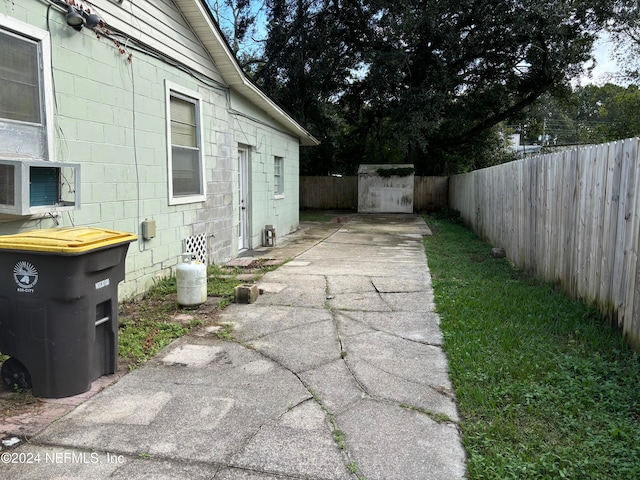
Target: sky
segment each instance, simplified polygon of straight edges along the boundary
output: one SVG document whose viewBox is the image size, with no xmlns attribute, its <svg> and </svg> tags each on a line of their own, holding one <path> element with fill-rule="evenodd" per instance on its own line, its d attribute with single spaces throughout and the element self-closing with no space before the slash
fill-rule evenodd
<svg viewBox="0 0 640 480">
<path fill-rule="evenodd" d="M 582 78 L 580 82 L 582 85 L 589 84 L 593 84 L 600 85 L 608 81 L 612 81 L 610 76 L 614 75 L 620 71 L 620 69 L 613 57 L 613 42 L 605 32 L 600 39 L 595 43 L 594 56 L 596 60 L 596 66 L 592 73 L 592 78 Z"/>
</svg>

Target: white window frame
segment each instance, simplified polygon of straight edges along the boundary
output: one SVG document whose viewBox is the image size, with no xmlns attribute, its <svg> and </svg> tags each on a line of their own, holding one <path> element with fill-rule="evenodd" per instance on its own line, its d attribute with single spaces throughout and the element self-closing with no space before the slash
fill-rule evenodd
<svg viewBox="0 0 640 480">
<path fill-rule="evenodd" d="M 274 158 L 274 199 L 280 199 L 285 198 L 284 181 L 284 157 L 276 156 Z"/>
<path fill-rule="evenodd" d="M 40 83 L 42 90 L 40 93 L 43 111 L 43 126 L 45 137 L 45 158 L 34 158 L 41 160 L 55 161 L 55 136 L 53 114 L 53 97 L 54 95 L 52 77 L 51 46 L 50 33 L 8 16 L 0 14 L 0 28 L 9 31 L 17 36 L 26 38 L 39 43 L 40 56 L 39 60 L 40 70 Z M 0 152 L 0 155 L 11 152 Z M 5 124 L 5 120 L 0 121 Z M 10 120 L 6 120 L 8 124 Z"/>
<path fill-rule="evenodd" d="M 202 202 L 206 200 L 206 178 L 204 151 L 203 132 L 202 95 L 175 83 L 165 80 L 166 125 L 167 148 L 168 184 L 168 191 L 169 205 L 177 205 Z M 200 170 L 200 194 L 175 196 L 173 192 L 173 168 L 172 153 L 171 130 L 171 115 L 170 104 L 172 96 L 180 99 L 194 103 L 196 111 L 195 113 L 196 121 L 196 136 L 198 147 L 198 154 Z"/>
</svg>

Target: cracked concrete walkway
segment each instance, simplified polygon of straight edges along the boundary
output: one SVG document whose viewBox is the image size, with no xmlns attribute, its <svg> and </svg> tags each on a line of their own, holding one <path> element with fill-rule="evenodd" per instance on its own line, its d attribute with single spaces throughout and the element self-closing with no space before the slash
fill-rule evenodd
<svg viewBox="0 0 640 480">
<path fill-rule="evenodd" d="M 300 256 L 260 280 L 264 293 L 253 305 L 233 305 L 224 310 L 221 320 L 234 324 L 234 343 L 207 337 L 184 337 L 170 346 L 154 362 L 129 374 L 58 421 L 26 445 L 12 451 L 39 462 L 0 465 L 1 476 L 14 479 L 75 478 L 263 480 L 305 479 L 310 480 L 448 480 L 465 478 L 465 456 L 457 428 L 457 410 L 447 368 L 422 239 L 429 231 L 422 219 L 415 215 L 357 215 L 323 240 L 299 246 Z"/>
</svg>

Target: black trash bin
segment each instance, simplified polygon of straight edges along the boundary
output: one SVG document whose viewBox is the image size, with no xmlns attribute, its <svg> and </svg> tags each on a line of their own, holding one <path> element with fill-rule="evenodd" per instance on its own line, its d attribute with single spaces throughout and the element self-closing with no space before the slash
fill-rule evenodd
<svg viewBox="0 0 640 480">
<path fill-rule="evenodd" d="M 2 379 L 8 385 L 31 386 L 33 395 L 51 398 L 71 396 L 88 391 L 93 380 L 117 370 L 118 320 L 118 285 L 125 277 L 125 259 L 129 244 L 137 239 L 135 235 L 119 231 L 79 227 L 38 230 L 16 235 L 0 236 L 0 352 L 11 357 L 2 366 Z"/>
</svg>

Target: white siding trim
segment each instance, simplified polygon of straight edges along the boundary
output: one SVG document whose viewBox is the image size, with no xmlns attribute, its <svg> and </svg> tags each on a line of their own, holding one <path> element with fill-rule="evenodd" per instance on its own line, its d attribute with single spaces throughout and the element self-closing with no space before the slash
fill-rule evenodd
<svg viewBox="0 0 640 480">
<path fill-rule="evenodd" d="M 47 160 L 51 161 L 55 161 L 55 135 L 53 109 L 53 98 L 55 94 L 53 88 L 51 54 L 51 43 L 50 34 L 46 31 L 25 23 L 1 13 L 0 14 L 0 26 L 5 29 L 10 30 L 19 35 L 27 37 L 40 43 L 41 57 L 40 56 L 41 67 L 42 83 L 44 102 L 44 113 L 45 131 L 47 147 Z"/>
<path fill-rule="evenodd" d="M 205 161 L 203 135 L 203 116 L 202 95 L 170 81 L 165 80 L 165 93 L 167 153 L 168 205 L 176 205 L 203 202 L 206 200 L 206 188 L 207 182 L 206 178 Z M 200 178 L 200 189 L 202 194 L 198 195 L 180 196 L 174 198 L 173 191 L 172 147 L 171 134 L 171 124 L 170 101 L 172 92 L 176 93 L 194 100 L 196 107 L 197 137 L 199 152 Z"/>
<path fill-rule="evenodd" d="M 126 0 L 121 6 L 105 0 L 92 0 L 91 3 L 99 9 L 98 13 L 109 26 L 169 57 L 182 63 L 191 69 L 217 81 L 221 83 L 222 79 L 210 54 L 184 17 L 181 11 L 173 1 L 166 2 L 155 0 L 138 0 L 134 3 Z"/>
</svg>

